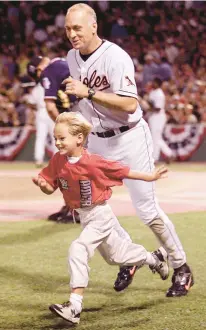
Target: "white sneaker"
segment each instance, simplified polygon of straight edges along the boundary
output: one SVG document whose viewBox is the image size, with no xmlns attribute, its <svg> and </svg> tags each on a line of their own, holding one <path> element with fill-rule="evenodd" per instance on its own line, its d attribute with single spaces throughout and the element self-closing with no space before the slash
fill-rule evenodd
<svg viewBox="0 0 206 330">
<path fill-rule="evenodd" d="M 158 273 L 159 273 L 162 280 L 166 280 L 168 278 L 169 274 L 169 270 L 168 263 L 167 259 L 168 259 L 167 253 L 164 248 L 160 247 L 159 249 L 153 252 L 152 253 L 153 257 L 155 258 L 156 262 L 154 266 L 149 266 L 153 273 L 157 272 Z"/>
<path fill-rule="evenodd" d="M 78 313 L 76 312 L 74 307 L 73 306 L 70 302 L 66 302 L 62 304 L 54 304 L 50 306 L 49 307 L 50 311 L 56 314 L 61 317 L 65 320 L 69 321 L 74 324 L 78 324 L 80 321 L 80 313 Z"/>
</svg>

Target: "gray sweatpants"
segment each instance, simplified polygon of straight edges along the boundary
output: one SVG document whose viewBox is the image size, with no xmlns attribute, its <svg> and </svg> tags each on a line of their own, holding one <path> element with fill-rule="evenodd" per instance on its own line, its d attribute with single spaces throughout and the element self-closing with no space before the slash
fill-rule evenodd
<svg viewBox="0 0 206 330">
<path fill-rule="evenodd" d="M 80 216 L 80 219 L 83 230 L 80 235 L 70 246 L 68 259 L 70 274 L 70 284 L 71 288 L 82 287 L 87 287 L 89 279 L 89 270 L 88 261 L 94 254 L 95 249 L 97 248 L 102 256 L 108 264 L 114 265 L 117 264 L 123 266 L 137 265 L 140 268 L 144 263 L 146 259 L 147 253 L 146 249 L 140 245 L 132 243 L 130 237 L 120 225 L 110 206 L 106 203 L 92 207 L 89 207 L 77 210 Z"/>
</svg>

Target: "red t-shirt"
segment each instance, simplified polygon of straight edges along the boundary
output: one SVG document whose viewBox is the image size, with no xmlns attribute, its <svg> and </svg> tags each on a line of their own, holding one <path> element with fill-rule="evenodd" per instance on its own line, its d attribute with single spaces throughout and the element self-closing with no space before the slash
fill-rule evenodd
<svg viewBox="0 0 206 330">
<path fill-rule="evenodd" d="M 85 148 L 79 161 L 73 164 L 69 162 L 66 156 L 58 154 L 59 152 L 54 155 L 47 166 L 39 173 L 45 180 L 55 188 L 59 188 L 63 195 L 65 201 L 68 206 L 73 209 L 77 208 L 81 208 L 97 204 L 109 199 L 112 195 L 112 191 L 110 187 L 122 185 L 122 181 L 129 172 L 130 168 L 116 161 L 107 160 L 96 154 L 90 154 Z"/>
</svg>

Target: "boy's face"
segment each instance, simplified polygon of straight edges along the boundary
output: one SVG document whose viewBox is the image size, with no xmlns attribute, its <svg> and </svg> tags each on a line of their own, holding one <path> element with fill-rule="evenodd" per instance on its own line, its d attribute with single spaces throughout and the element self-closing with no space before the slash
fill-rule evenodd
<svg viewBox="0 0 206 330">
<path fill-rule="evenodd" d="M 55 125 L 54 132 L 55 144 L 61 155 L 72 156 L 78 156 L 76 153 L 81 145 L 83 141 L 83 135 L 84 134 L 80 133 L 76 135 L 75 136 L 69 133 L 68 125 L 64 123 L 58 123 Z"/>
</svg>

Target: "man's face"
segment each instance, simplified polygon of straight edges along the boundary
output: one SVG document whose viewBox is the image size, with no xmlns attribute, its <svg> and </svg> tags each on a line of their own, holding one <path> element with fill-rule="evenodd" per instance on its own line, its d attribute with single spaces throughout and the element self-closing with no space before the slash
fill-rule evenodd
<svg viewBox="0 0 206 330">
<path fill-rule="evenodd" d="M 67 36 L 71 43 L 74 49 L 85 50 L 89 47 L 92 41 L 97 28 L 97 24 L 93 20 L 91 16 L 86 12 L 81 10 L 75 10 L 70 12 L 66 15 L 65 22 L 65 27 Z"/>
</svg>

